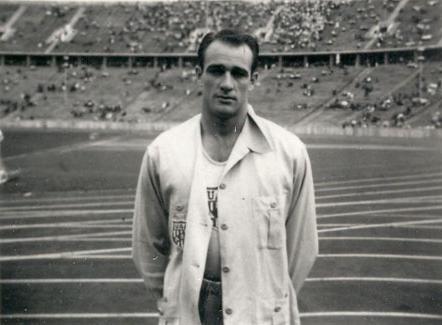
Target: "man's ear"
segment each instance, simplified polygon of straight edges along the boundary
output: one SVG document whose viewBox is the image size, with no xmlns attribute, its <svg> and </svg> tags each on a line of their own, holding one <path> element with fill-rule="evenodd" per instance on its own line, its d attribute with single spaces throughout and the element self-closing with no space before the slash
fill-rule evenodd
<svg viewBox="0 0 442 325">
<path fill-rule="evenodd" d="M 198 79 L 201 78 L 203 71 L 202 69 L 198 64 L 195 68 L 196 76 L 197 74 Z"/>
<path fill-rule="evenodd" d="M 257 73 L 256 71 L 252 73 L 251 78 L 251 85 L 249 86 L 249 90 L 252 90 L 253 89 L 255 84 L 257 81 L 259 76 L 258 71 Z"/>
</svg>

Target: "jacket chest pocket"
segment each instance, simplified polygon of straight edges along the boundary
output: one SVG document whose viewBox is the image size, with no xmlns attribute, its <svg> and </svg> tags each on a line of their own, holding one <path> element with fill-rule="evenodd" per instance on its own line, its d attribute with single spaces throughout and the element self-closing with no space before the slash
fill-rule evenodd
<svg viewBox="0 0 442 325">
<path fill-rule="evenodd" d="M 258 242 L 259 248 L 266 249 L 280 249 L 283 247 L 284 237 L 284 219 L 282 215 L 282 199 L 278 196 L 265 196 L 261 197 L 253 198 L 253 210 L 255 222 L 257 223 L 258 233 Z"/>
</svg>

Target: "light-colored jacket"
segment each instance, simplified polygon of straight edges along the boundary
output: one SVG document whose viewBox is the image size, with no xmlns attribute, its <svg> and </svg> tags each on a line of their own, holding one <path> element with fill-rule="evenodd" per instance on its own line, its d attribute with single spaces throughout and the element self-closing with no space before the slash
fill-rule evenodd
<svg viewBox="0 0 442 325">
<path fill-rule="evenodd" d="M 305 146 L 296 136 L 273 123 L 255 115 L 253 109 L 249 106 L 247 121 L 230 155 L 219 187 L 218 200 L 218 213 L 222 275 L 224 325 L 290 325 L 299 324 L 299 315 L 296 296 L 313 264 L 318 252 L 314 192 L 311 167 Z M 198 153 L 202 148 L 200 123 L 201 115 L 197 116 L 161 134 L 149 145 L 143 158 L 136 195 L 133 231 L 133 260 L 147 287 L 158 300 L 158 308 L 160 312 L 160 324 L 177 325 L 199 325 L 198 301 L 211 231 L 211 225 L 200 166 L 201 162 Z"/>
</svg>

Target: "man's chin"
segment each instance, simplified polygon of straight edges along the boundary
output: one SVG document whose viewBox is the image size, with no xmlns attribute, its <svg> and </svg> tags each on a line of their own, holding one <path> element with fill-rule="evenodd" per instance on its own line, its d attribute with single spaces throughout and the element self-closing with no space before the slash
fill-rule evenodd
<svg viewBox="0 0 442 325">
<path fill-rule="evenodd" d="M 240 110 L 238 107 L 230 104 L 218 104 L 214 106 L 212 111 L 218 116 L 227 118 L 232 117 L 238 114 Z"/>
</svg>

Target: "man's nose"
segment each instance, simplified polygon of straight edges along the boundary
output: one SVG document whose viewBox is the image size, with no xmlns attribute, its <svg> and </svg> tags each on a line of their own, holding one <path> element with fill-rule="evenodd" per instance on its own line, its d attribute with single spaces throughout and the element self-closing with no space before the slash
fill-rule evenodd
<svg viewBox="0 0 442 325">
<path fill-rule="evenodd" d="M 223 78 L 220 85 L 221 89 L 226 92 L 231 91 L 233 88 L 233 83 L 234 81 L 229 71 L 228 71 L 224 73 Z"/>
</svg>

